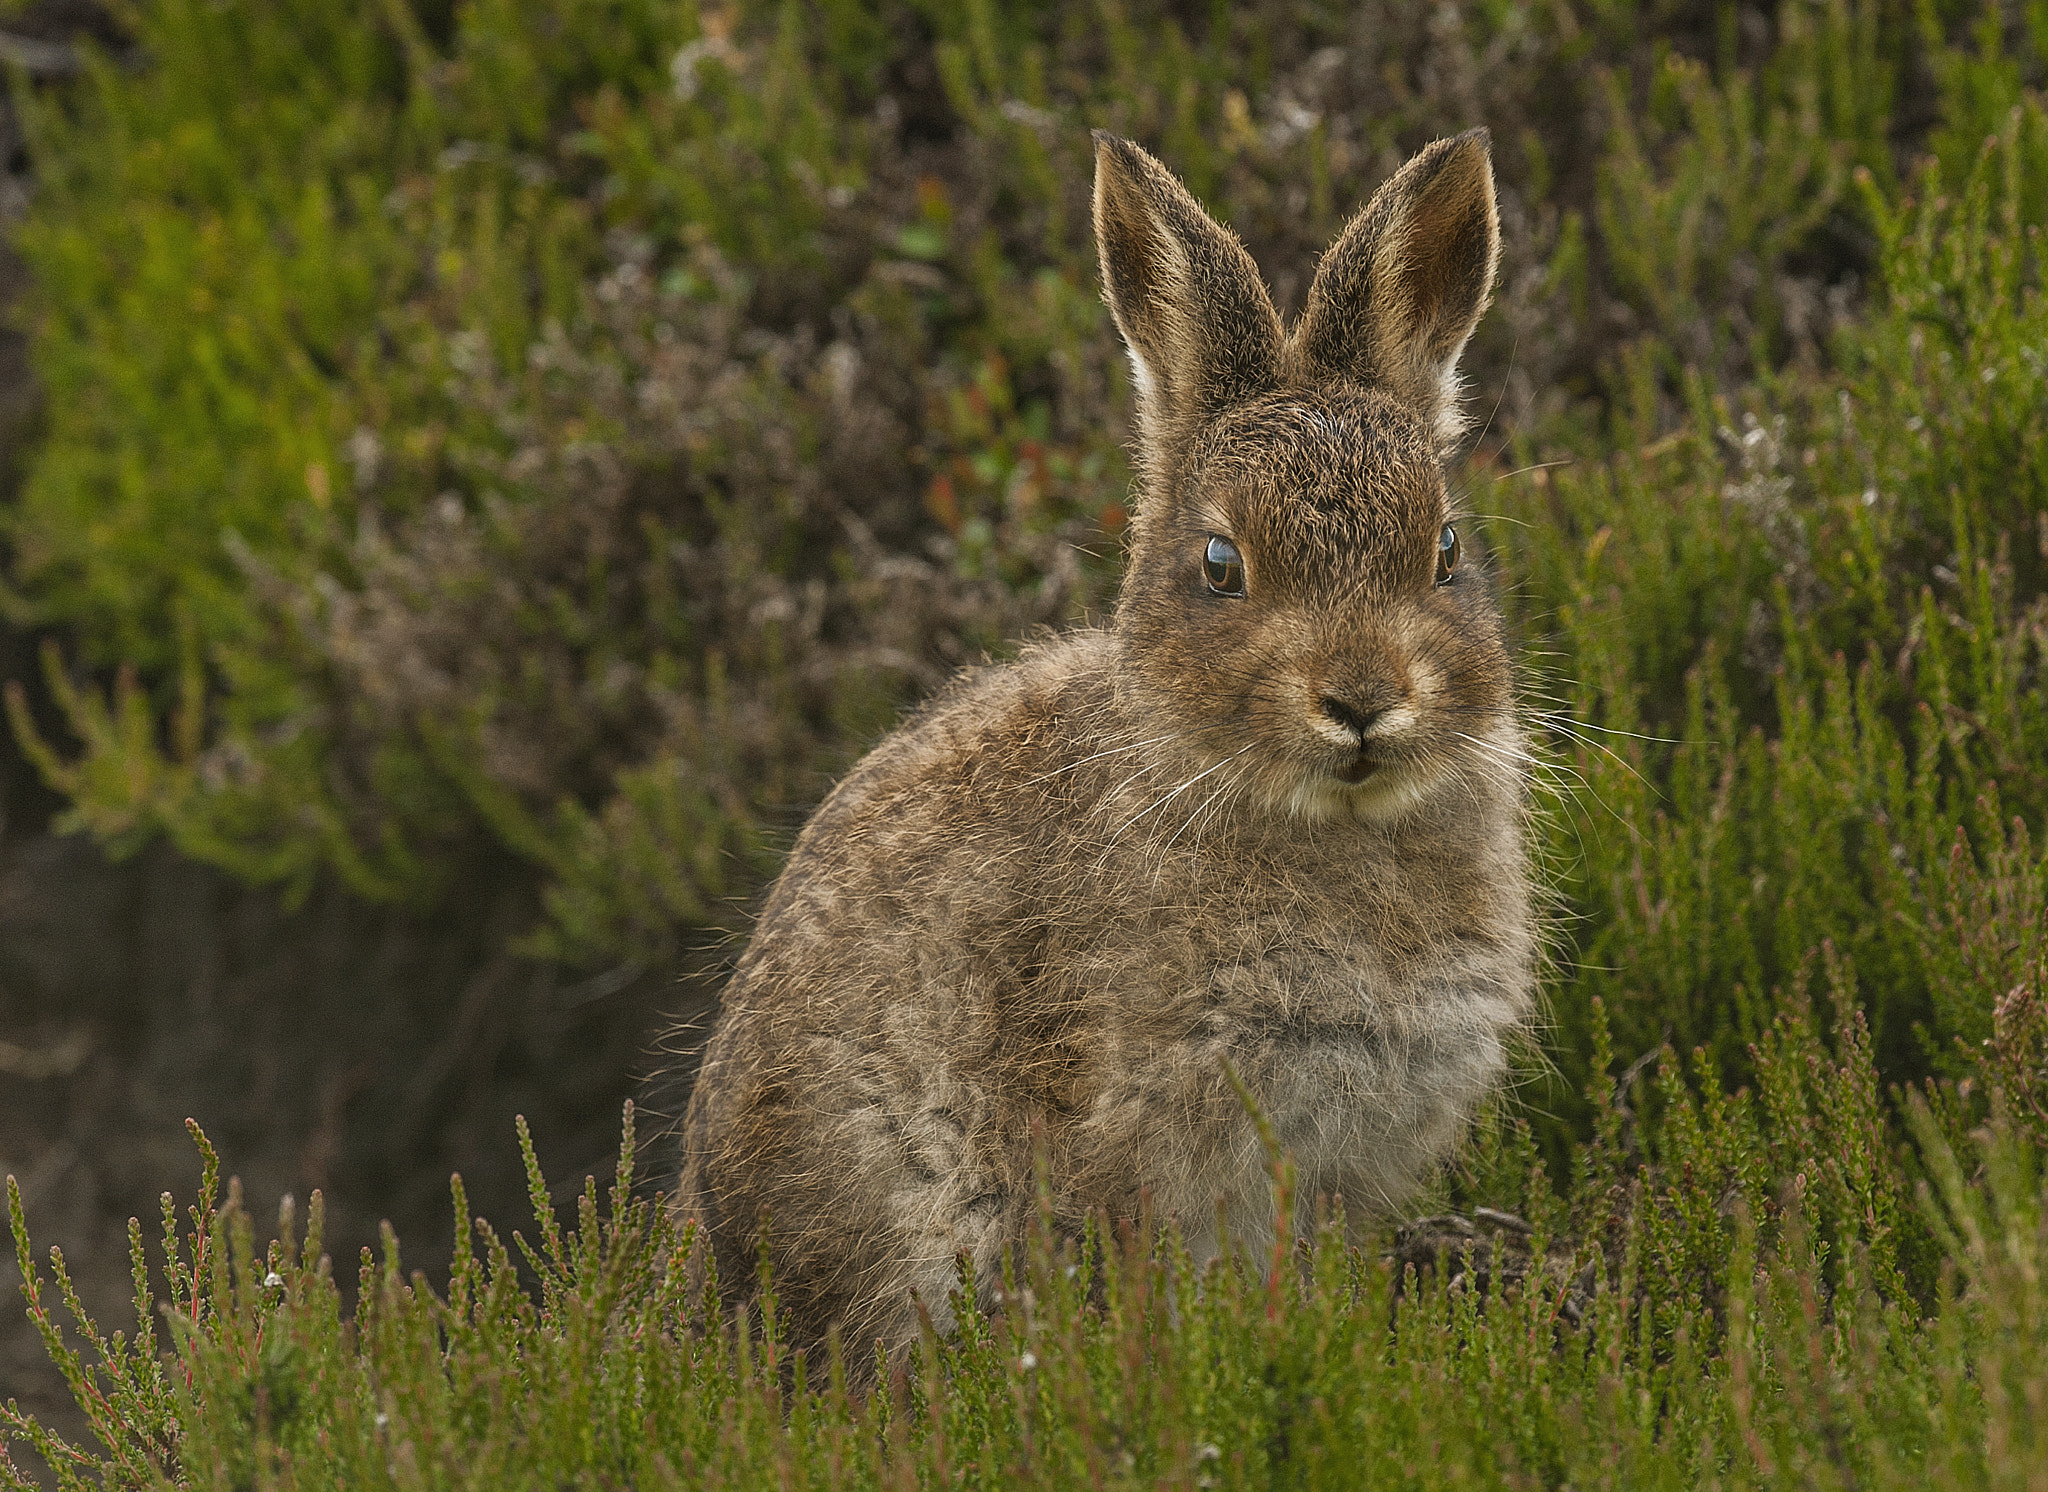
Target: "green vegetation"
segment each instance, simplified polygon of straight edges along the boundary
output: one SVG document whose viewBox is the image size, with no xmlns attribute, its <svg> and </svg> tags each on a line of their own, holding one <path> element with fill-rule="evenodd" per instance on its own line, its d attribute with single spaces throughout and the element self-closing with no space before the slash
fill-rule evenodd
<svg viewBox="0 0 2048 1492">
<path fill-rule="evenodd" d="M 800 805 L 952 666 L 1105 604 L 1127 495 L 1125 374 L 1092 282 L 1086 126 L 1144 139 L 1249 241 L 1285 306 L 1349 207 L 1423 139 L 1483 121 L 1494 129 L 1508 258 L 1468 367 L 1486 431 L 1458 474 L 1526 638 L 1558 938 L 1544 1071 L 1491 1118 L 1443 1203 L 1514 1210 L 1537 1226 L 1528 1274 L 1461 1291 L 1322 1244 L 1308 1265 L 1225 1268 L 1197 1292 L 1169 1236 L 1023 1260 L 1011 1309 L 944 1342 L 866 1405 L 718 1327 L 681 1268 L 686 1241 L 626 1188 L 561 1238 L 544 1205 L 525 1289 L 494 1234 L 439 1295 L 386 1254 L 346 1327 L 312 1241 L 258 1254 L 238 1205 L 168 1238 L 172 1337 L 143 1293 L 140 1337 L 61 1358 L 105 1442 L 82 1485 L 309 1485 L 2035 1485 L 2048 1387 L 2041 1152 L 2048 1147 L 2048 123 L 2048 6 L 1795 0 L 1782 5 L 1243 5 L 480 0 L 454 7 L 142 0 L 130 14 L 145 62 L 22 101 L 42 184 L 24 228 L 48 425 L 8 524 L 11 613 L 53 633 L 48 681 L 70 735 L 38 735 L 17 689 L 15 727 L 82 826 L 120 852 L 156 836 L 247 876 L 425 903 L 478 855 L 529 863 L 545 908 L 523 951 L 587 965 L 660 958 L 733 919 Z"/>
<path fill-rule="evenodd" d="M 2048 1229 L 2037 1149 L 2000 1116 L 1962 1161 L 1923 1102 L 1912 1113 L 1935 1184 L 1917 1221 L 1901 1213 L 1867 1049 L 1846 1035 L 1838 1058 L 1793 1014 L 1760 1048 L 1765 1101 L 1694 1100 L 1668 1069 L 1660 1179 L 1626 1177 L 1614 1123 L 1583 1153 L 1576 1208 L 1559 1203 L 1523 1135 L 1496 1151 L 1530 1201 L 1534 1232 L 1515 1272 L 1497 1238 L 1487 1267 L 1452 1270 L 1446 1257 L 1399 1267 L 1345 1245 L 1334 1220 L 1308 1246 L 1195 1271 L 1172 1233 L 1136 1228 L 1057 1247 L 1041 1232 L 985 1317 L 963 1278 L 957 1333 L 927 1336 L 917 1362 L 881 1365 L 886 1390 L 849 1396 L 842 1361 L 808 1362 L 778 1349 L 773 1302 L 736 1333 L 718 1312 L 718 1281 L 692 1279 L 693 1229 L 635 1199 L 631 1122 L 607 1208 L 587 1181 L 572 1230 L 560 1229 L 529 1145 L 537 1237 L 504 1239 L 455 1195 L 457 1262 L 444 1292 L 402 1271 L 396 1238 L 362 1255 L 357 1311 L 345 1324 L 313 1203 L 303 1244 L 287 1201 L 276 1240 L 259 1253 L 236 1187 L 218 1211 L 213 1153 L 185 1234 L 164 1197 L 165 1301 L 152 1299 L 140 1225 L 131 1226 L 140 1325 L 133 1339 L 87 1331 L 95 1363 L 59 1342 L 54 1297 L 76 1305 L 59 1256 L 43 1283 L 13 1194 L 14 1236 L 34 1315 L 91 1418 L 102 1449 L 88 1455 L 3 1409 L 0 1422 L 37 1448 L 66 1487 L 348 1488 L 1414 1487 L 2030 1487 L 2048 1453 L 2038 1409 L 2048 1378 Z M 1904 1272 L 1931 1229 L 1944 1256 L 1921 1317 Z"/>
</svg>

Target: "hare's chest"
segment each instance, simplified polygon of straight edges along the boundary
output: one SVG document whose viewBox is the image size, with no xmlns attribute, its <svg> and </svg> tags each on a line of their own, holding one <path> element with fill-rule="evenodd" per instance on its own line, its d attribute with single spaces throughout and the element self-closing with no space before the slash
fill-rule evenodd
<svg viewBox="0 0 2048 1492">
<path fill-rule="evenodd" d="M 1204 979 L 1203 1035 L 1220 1044 L 1305 1164 L 1312 1154 L 1391 1139 L 1425 1121 L 1418 1114 L 1440 1093 L 1491 1082 L 1498 1043 L 1487 1038 L 1516 1020 L 1515 1002 L 1496 998 L 1508 975 L 1473 945 L 1398 956 L 1373 942 L 1334 940 L 1273 948 L 1260 958 L 1220 961 Z"/>
<path fill-rule="evenodd" d="M 1234 1072 L 1297 1165 L 1305 1195 L 1336 1194 L 1354 1217 L 1372 1215 L 1407 1193 L 1453 1145 L 1475 1106 L 1497 1085 L 1506 1067 L 1506 1039 L 1526 1012 L 1526 976 L 1501 949 L 1450 938 L 1433 950 L 1396 953 L 1376 940 L 1302 933 L 1214 943 L 1192 964 L 1160 959 L 1148 970 L 1154 998 L 1129 1005 L 1119 1038 L 1104 1044 L 1106 1082 L 1098 1114 L 1119 1116 L 1151 1134 L 1169 1128 L 1186 1140 L 1187 1154 L 1151 1180 L 1190 1217 L 1222 1196 L 1232 1217 L 1251 1225 L 1264 1204 L 1267 1182 L 1262 1142 L 1229 1076 Z"/>
</svg>

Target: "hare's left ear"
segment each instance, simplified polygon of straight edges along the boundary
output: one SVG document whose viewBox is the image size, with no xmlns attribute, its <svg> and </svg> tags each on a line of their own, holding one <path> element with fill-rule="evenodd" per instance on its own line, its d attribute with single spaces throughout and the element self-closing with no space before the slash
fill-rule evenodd
<svg viewBox="0 0 2048 1492">
<path fill-rule="evenodd" d="M 1428 145 L 1382 185 L 1322 259 L 1288 351 L 1307 376 L 1343 377 L 1392 393 L 1447 443 L 1461 430 L 1457 360 L 1489 301 L 1497 266 L 1500 241 L 1487 131 L 1482 128 Z"/>
<path fill-rule="evenodd" d="M 1170 464 L 1198 427 L 1226 409 L 1274 385 L 1282 337 L 1279 319 L 1251 257 L 1234 235 L 1213 220 L 1159 162 L 1133 143 L 1097 130 L 1094 217 L 1105 296 L 1130 353 L 1136 386 L 1141 460 L 1149 465 Z"/>
</svg>

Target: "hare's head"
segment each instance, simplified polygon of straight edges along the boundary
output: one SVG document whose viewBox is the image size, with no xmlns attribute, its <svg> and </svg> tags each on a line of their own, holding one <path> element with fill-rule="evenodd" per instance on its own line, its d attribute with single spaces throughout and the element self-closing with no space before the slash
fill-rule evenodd
<svg viewBox="0 0 2048 1492">
<path fill-rule="evenodd" d="M 1393 818 L 1452 782 L 1516 778 L 1511 672 L 1490 587 L 1460 536 L 1441 457 L 1459 430 L 1457 359 L 1489 299 L 1499 246 L 1487 134 L 1476 131 L 1428 146 L 1382 186 L 1324 256 L 1296 325 L 1284 330 L 1251 257 L 1158 162 L 1131 143 L 1098 133 L 1095 219 L 1106 297 L 1129 350 L 1136 382 L 1141 487 L 1118 614 L 1133 700 L 1195 763 L 1231 763 L 1227 777 L 1267 806 L 1317 817 Z"/>
</svg>

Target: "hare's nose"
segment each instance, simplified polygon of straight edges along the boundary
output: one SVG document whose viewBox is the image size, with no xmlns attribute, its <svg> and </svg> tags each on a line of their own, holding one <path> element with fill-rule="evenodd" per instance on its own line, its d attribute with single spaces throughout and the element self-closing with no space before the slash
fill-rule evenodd
<svg viewBox="0 0 2048 1492">
<path fill-rule="evenodd" d="M 1386 712 L 1385 707 L 1359 706 L 1329 695 L 1324 695 L 1319 702 L 1322 713 L 1339 726 L 1353 733 L 1362 743 L 1374 725 Z"/>
</svg>

